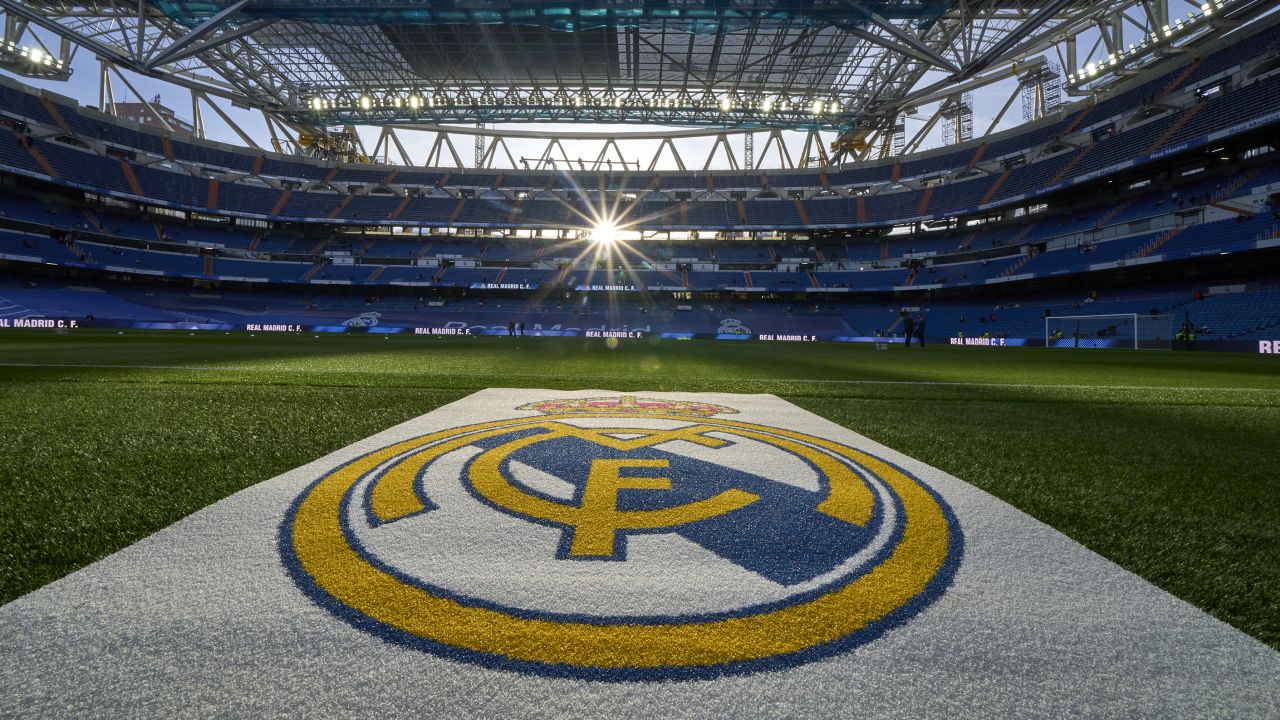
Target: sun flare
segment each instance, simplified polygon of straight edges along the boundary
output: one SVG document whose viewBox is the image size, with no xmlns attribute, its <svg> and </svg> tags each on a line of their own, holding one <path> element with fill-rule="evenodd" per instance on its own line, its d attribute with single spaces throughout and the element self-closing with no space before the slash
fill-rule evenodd
<svg viewBox="0 0 1280 720">
<path fill-rule="evenodd" d="M 590 235 L 592 242 L 602 245 L 612 245 L 617 242 L 618 236 L 618 228 L 611 221 L 599 221 L 592 229 Z"/>
</svg>

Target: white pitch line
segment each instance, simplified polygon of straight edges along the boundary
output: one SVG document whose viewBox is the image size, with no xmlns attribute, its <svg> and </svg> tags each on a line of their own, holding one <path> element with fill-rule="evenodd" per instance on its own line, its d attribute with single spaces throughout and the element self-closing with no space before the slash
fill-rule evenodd
<svg viewBox="0 0 1280 720">
<path fill-rule="evenodd" d="M 828 379 L 743 377 L 728 377 L 726 381 L 850 385 L 948 386 L 1005 389 L 1074 389 L 1097 390 L 1173 390 L 1195 392 L 1247 392 L 1280 393 L 1279 388 L 1129 385 L 1030 383 L 1004 383 L 955 381 Z M 313 369 L 228 366 L 208 366 L 139 364 L 35 363 L 0 362 L 0 367 L 37 368 L 136 369 L 194 371 L 317 374 L 361 374 L 366 372 L 344 368 L 317 368 Z M 619 377 L 611 375 L 590 375 L 504 374 L 505 378 L 564 380 L 568 379 L 617 381 Z M 427 377 L 445 377 L 450 375 L 428 372 L 377 370 L 370 374 Z M 674 378 L 689 381 L 713 381 L 711 378 Z"/>
</svg>

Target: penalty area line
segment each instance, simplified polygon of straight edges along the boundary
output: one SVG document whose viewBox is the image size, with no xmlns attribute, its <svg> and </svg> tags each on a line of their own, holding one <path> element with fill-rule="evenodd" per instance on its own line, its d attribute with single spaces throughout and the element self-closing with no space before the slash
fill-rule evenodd
<svg viewBox="0 0 1280 720">
<path fill-rule="evenodd" d="M 723 380 L 747 382 L 788 383 L 802 384 L 964 387 L 999 389 L 1059 389 L 1148 391 L 1169 390 L 1192 392 L 1243 392 L 1280 393 L 1280 388 L 1187 386 L 1034 383 L 1008 383 L 961 381 L 847 379 L 825 379 L 746 377 L 730 377 Z M 197 372 L 234 372 L 302 374 L 348 374 L 362 372 L 344 368 L 280 368 L 233 366 L 208 366 L 141 364 L 63 363 L 40 363 L 0 362 L 0 367 L 67 369 L 162 370 Z M 576 380 L 597 380 L 618 381 L 618 376 L 606 375 L 506 374 L 503 376 L 515 379 Z M 424 377 L 445 377 L 453 374 L 395 370 L 376 370 L 367 374 Z M 711 382 L 716 379 L 691 377 L 674 379 Z"/>
</svg>

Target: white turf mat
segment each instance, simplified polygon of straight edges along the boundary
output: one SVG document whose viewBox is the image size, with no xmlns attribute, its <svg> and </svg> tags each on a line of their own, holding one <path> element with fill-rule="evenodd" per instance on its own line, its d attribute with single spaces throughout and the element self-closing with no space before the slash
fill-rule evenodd
<svg viewBox="0 0 1280 720">
<path fill-rule="evenodd" d="M 0 608 L 0 716 L 617 717 L 1277 717 L 1280 713 L 1280 654 L 1180 601 L 986 493 L 772 396 L 488 389 L 236 494 L 98 563 Z"/>
</svg>

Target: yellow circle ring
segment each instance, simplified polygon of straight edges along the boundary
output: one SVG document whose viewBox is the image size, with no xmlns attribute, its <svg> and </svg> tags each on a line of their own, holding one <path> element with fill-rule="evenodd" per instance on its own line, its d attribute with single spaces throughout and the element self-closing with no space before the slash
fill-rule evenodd
<svg viewBox="0 0 1280 720">
<path fill-rule="evenodd" d="M 747 616 L 668 624 L 603 624 L 549 620 L 466 604 L 410 584 L 372 565 L 348 543 L 341 520 L 344 497 L 368 473 L 400 455 L 437 442 L 469 433 L 547 421 L 549 417 L 539 416 L 468 425 L 410 439 L 363 456 L 325 476 L 303 493 L 282 529 L 281 548 L 297 579 L 321 602 L 368 630 L 371 619 L 396 639 L 418 638 L 431 647 L 458 649 L 465 659 L 491 658 L 522 668 L 538 666 L 603 670 L 724 668 L 798 653 L 834 643 L 885 620 L 948 577 L 958 559 L 960 536 L 951 514 L 932 493 L 897 468 L 873 456 L 827 440 L 782 429 L 723 419 L 697 419 L 702 424 L 763 432 L 811 444 L 865 468 L 884 482 L 900 500 L 903 518 L 899 542 L 879 565 L 841 586 L 803 602 Z M 689 421 L 688 416 L 643 414 L 608 416 Z M 555 415 L 554 419 L 600 416 L 589 414 Z"/>
</svg>

